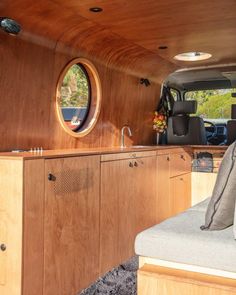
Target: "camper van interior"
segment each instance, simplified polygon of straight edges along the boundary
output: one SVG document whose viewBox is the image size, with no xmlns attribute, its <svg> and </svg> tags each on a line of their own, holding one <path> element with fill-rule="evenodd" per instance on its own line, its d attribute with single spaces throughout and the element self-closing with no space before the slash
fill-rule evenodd
<svg viewBox="0 0 236 295">
<path fill-rule="evenodd" d="M 236 4 L 235 0 L 126 0 L 14 0 L 0 0 L 0 218 L 0 295 L 236 295 L 236 163 Z"/>
</svg>

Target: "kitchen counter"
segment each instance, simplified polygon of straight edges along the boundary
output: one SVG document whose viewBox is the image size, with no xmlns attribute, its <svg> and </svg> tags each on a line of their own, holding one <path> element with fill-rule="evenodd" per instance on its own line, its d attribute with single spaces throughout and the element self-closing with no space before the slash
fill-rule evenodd
<svg viewBox="0 0 236 295">
<path fill-rule="evenodd" d="M 216 150 L 220 150 L 224 151 L 228 146 L 193 146 L 189 145 L 183 146 L 161 145 L 156 145 L 144 146 L 138 145 L 140 146 L 132 146 L 124 148 L 118 147 L 112 147 L 94 148 L 90 149 L 88 148 L 66 149 L 48 150 L 44 150 L 41 152 L 32 152 L 28 151 L 24 152 L 0 152 L 0 159 L 14 159 L 25 160 L 41 158 L 55 158 L 76 156 L 97 155 L 109 154 L 122 153 L 139 152 L 144 151 L 163 151 L 173 149 L 182 149 L 195 150 L 193 151 L 200 150 L 204 150 L 209 151 Z"/>
</svg>

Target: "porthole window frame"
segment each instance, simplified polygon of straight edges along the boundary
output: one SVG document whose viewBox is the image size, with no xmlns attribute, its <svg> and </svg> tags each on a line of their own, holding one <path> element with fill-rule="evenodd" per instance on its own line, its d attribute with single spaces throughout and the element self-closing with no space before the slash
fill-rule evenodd
<svg viewBox="0 0 236 295">
<path fill-rule="evenodd" d="M 101 82 L 96 68 L 93 63 L 89 60 L 85 58 L 79 57 L 80 58 L 75 58 L 70 61 L 64 68 L 60 74 L 57 84 L 56 91 L 56 111 L 59 122 L 63 129 L 69 134 L 74 137 L 80 138 L 88 134 L 92 131 L 96 124 L 100 114 L 102 97 Z M 89 85 L 89 94 L 90 96 L 89 109 L 86 115 L 86 117 L 83 123 L 79 128 L 74 131 L 67 126 L 64 119 L 61 108 L 61 89 L 64 78 L 69 69 L 76 64 L 80 65 L 87 77 Z"/>
</svg>

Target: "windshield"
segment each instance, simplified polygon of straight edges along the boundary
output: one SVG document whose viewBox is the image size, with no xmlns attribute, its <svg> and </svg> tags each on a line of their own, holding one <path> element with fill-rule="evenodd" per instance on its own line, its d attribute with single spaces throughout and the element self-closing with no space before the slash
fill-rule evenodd
<svg viewBox="0 0 236 295">
<path fill-rule="evenodd" d="M 216 122 L 224 122 L 231 118 L 231 105 L 236 103 L 236 98 L 231 97 L 231 93 L 236 91 L 236 89 L 218 89 L 216 90 L 206 90 L 190 91 L 185 93 L 185 100 L 197 100 L 198 106 L 196 115 L 208 120 Z"/>
</svg>

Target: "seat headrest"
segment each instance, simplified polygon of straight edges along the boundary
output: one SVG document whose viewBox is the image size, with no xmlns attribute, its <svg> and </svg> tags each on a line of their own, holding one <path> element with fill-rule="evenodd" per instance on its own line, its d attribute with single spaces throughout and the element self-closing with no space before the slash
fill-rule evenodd
<svg viewBox="0 0 236 295">
<path fill-rule="evenodd" d="M 193 100 L 189 100 L 191 101 L 176 101 L 174 102 L 172 114 L 174 115 L 191 114 L 195 114 L 197 110 L 197 101 Z"/>
<path fill-rule="evenodd" d="M 236 119 L 236 104 L 232 104 L 231 107 L 231 117 L 232 119 Z"/>
</svg>

